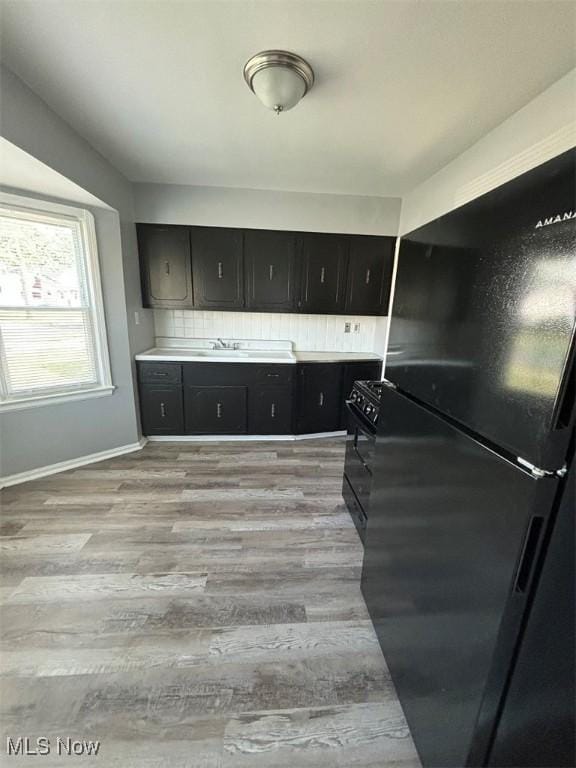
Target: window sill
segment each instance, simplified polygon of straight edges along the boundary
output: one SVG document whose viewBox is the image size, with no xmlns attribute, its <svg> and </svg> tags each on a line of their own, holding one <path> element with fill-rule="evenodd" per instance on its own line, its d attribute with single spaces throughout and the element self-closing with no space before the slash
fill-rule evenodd
<svg viewBox="0 0 576 768">
<path fill-rule="evenodd" d="M 23 398 L 19 400 L 11 400 L 0 402 L 0 413 L 38 407 L 62 404 L 82 400 L 98 398 L 111 395 L 117 387 L 110 385 L 82 391 Z"/>
</svg>

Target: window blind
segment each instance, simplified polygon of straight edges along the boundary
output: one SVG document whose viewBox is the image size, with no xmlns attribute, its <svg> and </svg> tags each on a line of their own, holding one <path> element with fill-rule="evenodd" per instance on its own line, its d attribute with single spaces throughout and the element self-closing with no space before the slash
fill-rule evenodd
<svg viewBox="0 0 576 768">
<path fill-rule="evenodd" d="M 1 400 L 5 402 L 55 394 L 74 393 L 96 388 L 103 383 L 94 292 L 90 280 L 90 255 L 81 220 L 70 216 L 1 205 L 0 210 L 0 330 Z"/>
</svg>

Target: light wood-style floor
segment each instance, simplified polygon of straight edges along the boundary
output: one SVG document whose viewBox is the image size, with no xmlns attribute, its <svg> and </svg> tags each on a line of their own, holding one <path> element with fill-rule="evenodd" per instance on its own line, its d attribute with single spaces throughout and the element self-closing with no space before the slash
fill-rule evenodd
<svg viewBox="0 0 576 768">
<path fill-rule="evenodd" d="M 1 762 L 11 766 L 87 764 L 128 768 L 416 768 L 419 763 L 359 588 L 362 547 L 340 496 L 345 445 L 341 438 L 297 442 L 221 443 L 150 443 L 140 452 L 2 490 L 1 550 Z M 6 758 L 6 735 L 101 740 L 98 758 L 49 757 Z"/>
</svg>

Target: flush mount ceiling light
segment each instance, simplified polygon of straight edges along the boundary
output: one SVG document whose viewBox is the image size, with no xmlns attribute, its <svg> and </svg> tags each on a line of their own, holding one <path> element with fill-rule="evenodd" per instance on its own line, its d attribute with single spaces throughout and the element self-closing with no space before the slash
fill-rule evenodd
<svg viewBox="0 0 576 768">
<path fill-rule="evenodd" d="M 310 65 L 301 57 L 288 51 L 278 50 L 268 50 L 259 53 L 249 59 L 244 68 L 244 77 L 249 87 L 265 106 L 278 114 L 294 107 L 311 88 L 314 82 L 314 74 Z"/>
</svg>

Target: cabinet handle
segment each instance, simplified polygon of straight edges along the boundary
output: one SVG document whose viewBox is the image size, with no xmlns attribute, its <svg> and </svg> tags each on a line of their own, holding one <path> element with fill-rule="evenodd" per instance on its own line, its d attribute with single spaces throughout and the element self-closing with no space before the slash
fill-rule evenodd
<svg viewBox="0 0 576 768">
<path fill-rule="evenodd" d="M 269 280 L 272 281 L 274 276 L 274 266 L 275 265 L 271 264 L 269 266 Z"/>
<path fill-rule="evenodd" d="M 164 418 L 166 417 L 166 409 L 165 404 L 166 403 L 162 402 L 160 404 L 160 409 L 161 417 Z"/>
<path fill-rule="evenodd" d="M 171 262 L 167 261 L 165 263 L 165 272 L 168 276 L 170 273 L 170 263 Z"/>
<path fill-rule="evenodd" d="M 366 275 L 365 282 L 367 285 L 370 283 L 370 279 L 371 271 L 369 267 L 366 271 Z"/>
<path fill-rule="evenodd" d="M 323 407 L 324 403 L 324 393 L 322 392 L 320 392 L 319 399 L 319 406 L 322 407 Z"/>
<path fill-rule="evenodd" d="M 276 378 L 280 376 L 280 374 L 278 373 L 267 373 L 266 376 L 270 378 Z"/>
<path fill-rule="evenodd" d="M 325 268 L 324 265 L 321 269 L 320 278 L 320 282 L 323 284 L 325 281 Z"/>
<path fill-rule="evenodd" d="M 165 372 L 153 372 L 153 374 L 152 375 L 156 377 L 165 377 L 169 375 Z"/>
<path fill-rule="evenodd" d="M 274 403 L 272 403 L 271 408 L 271 418 L 275 418 L 276 414 L 276 404 Z"/>
<path fill-rule="evenodd" d="M 219 279 L 223 279 L 223 264 L 222 262 L 218 262 L 218 277 Z"/>
<path fill-rule="evenodd" d="M 217 407 L 216 412 L 217 417 L 219 420 L 222 416 L 222 405 L 221 403 L 217 403 Z"/>
</svg>

